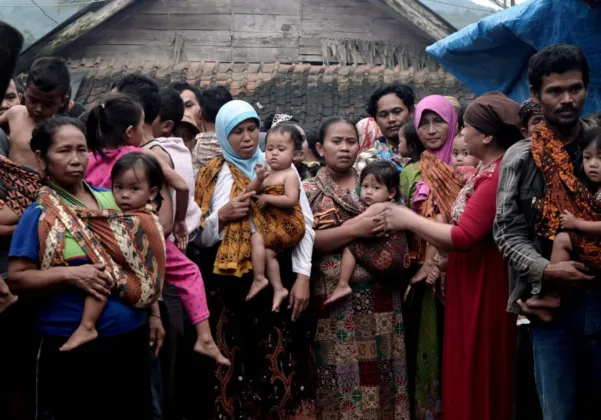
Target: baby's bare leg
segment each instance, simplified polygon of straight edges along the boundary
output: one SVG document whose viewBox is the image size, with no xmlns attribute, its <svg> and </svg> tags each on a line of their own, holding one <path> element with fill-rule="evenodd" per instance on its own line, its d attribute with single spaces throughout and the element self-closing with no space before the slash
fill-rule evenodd
<svg viewBox="0 0 601 420">
<path fill-rule="evenodd" d="M 352 292 L 350 285 L 351 278 L 356 266 L 356 260 L 349 247 L 345 247 L 342 254 L 341 262 L 340 275 L 338 283 L 332 294 L 325 302 L 326 305 L 330 304 L 344 297 L 349 296 Z"/>
<path fill-rule="evenodd" d="M 101 300 L 88 295 L 85 299 L 81 323 L 77 329 L 60 349 L 60 351 L 69 351 L 97 338 L 98 334 L 96 328 L 96 324 L 106 304 L 106 297 Z"/>
<path fill-rule="evenodd" d="M 254 279 L 246 299 L 248 301 L 258 294 L 263 289 L 268 286 L 269 282 L 265 276 L 266 252 L 264 242 L 259 232 L 255 232 L 251 237 L 251 256 L 253 267 L 253 273 Z"/>
<path fill-rule="evenodd" d="M 571 254 L 573 250 L 571 240 L 569 234 L 565 232 L 560 232 L 556 237 L 553 243 L 553 247 L 550 261 L 552 263 L 556 263 L 564 261 L 570 261 L 571 257 Z"/>
<path fill-rule="evenodd" d="M 280 270 L 276 252 L 270 249 L 266 249 L 266 257 L 268 280 L 273 288 L 273 298 L 272 311 L 279 312 L 281 303 L 287 298 L 289 293 L 287 289 L 284 288 L 281 281 Z"/>
</svg>

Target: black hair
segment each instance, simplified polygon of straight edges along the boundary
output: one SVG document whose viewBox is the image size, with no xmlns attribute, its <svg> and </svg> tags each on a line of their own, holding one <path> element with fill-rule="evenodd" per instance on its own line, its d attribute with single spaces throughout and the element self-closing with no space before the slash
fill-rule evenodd
<svg viewBox="0 0 601 420">
<path fill-rule="evenodd" d="M 175 127 L 183 118 L 185 110 L 183 101 L 178 92 L 171 88 L 164 88 L 160 90 L 160 108 L 159 117 L 161 122 L 168 121 L 173 121 Z"/>
<path fill-rule="evenodd" d="M 368 175 L 372 175 L 380 183 L 384 184 L 387 188 L 389 192 L 395 190 L 394 200 L 397 201 L 400 199 L 400 175 L 398 171 L 390 161 L 378 160 L 365 166 L 361 172 L 360 177 L 360 186 Z"/>
<path fill-rule="evenodd" d="M 376 118 L 378 110 L 378 101 L 384 96 L 392 93 L 402 100 L 405 106 L 410 110 L 415 106 L 415 94 L 412 88 L 406 85 L 395 83 L 389 84 L 375 90 L 369 99 L 366 108 L 367 113 L 372 117 Z"/>
<path fill-rule="evenodd" d="M 178 92 L 181 96 L 182 91 L 189 90 L 194 93 L 195 96 L 198 103 L 199 103 L 200 105 L 202 92 L 201 91 L 198 87 L 194 86 L 189 83 L 185 82 L 174 82 L 168 86 Z"/>
<path fill-rule="evenodd" d="M 464 117 L 465 112 L 467 108 L 465 106 L 461 106 L 458 114 L 457 115 L 458 128 L 459 130 L 457 131 L 461 131 L 465 126 Z"/>
<path fill-rule="evenodd" d="M 263 124 L 262 129 L 266 132 L 267 132 L 272 128 L 273 124 L 273 120 L 274 120 L 276 115 L 281 114 L 279 113 L 272 113 L 267 116 L 263 122 Z M 296 118 L 292 116 L 289 120 L 285 121 L 286 122 L 290 122 L 299 124 L 299 122 Z M 285 122 L 279 123 L 281 124 Z"/>
<path fill-rule="evenodd" d="M 597 113 L 592 113 L 587 115 L 584 119 L 589 125 L 594 127 L 595 126 L 601 127 L 601 112 Z"/>
<path fill-rule="evenodd" d="M 307 143 L 309 150 L 313 153 L 315 157 L 319 159 L 320 157 L 316 147 L 317 143 L 320 143 L 320 138 L 319 131 L 315 129 L 310 129 L 305 132 L 305 135 Z"/>
<path fill-rule="evenodd" d="M 30 68 L 28 73 L 26 85 L 34 84 L 39 89 L 45 92 L 50 92 L 58 88 L 61 95 L 66 95 L 70 86 L 70 76 L 69 71 L 63 59 L 56 57 L 41 57 L 34 61 Z"/>
<path fill-rule="evenodd" d="M 128 96 L 121 94 L 111 94 L 105 98 L 102 102 L 90 111 L 87 117 L 86 127 L 88 133 L 87 140 L 89 150 L 104 157 L 104 149 L 113 149 L 123 145 L 123 136 L 128 127 L 132 126 L 135 127 L 139 124 L 143 111 L 140 104 Z"/>
<path fill-rule="evenodd" d="M 595 147 L 599 150 L 601 150 L 601 126 L 596 126 L 594 125 L 585 131 L 580 144 L 582 151 L 588 147 L 593 143 L 595 143 Z M 598 185 L 594 183 L 586 177 L 584 179 L 584 183 L 591 193 L 596 194 L 598 189 Z M 584 169 L 582 167 L 582 173 L 584 173 Z"/>
<path fill-rule="evenodd" d="M 111 172 L 111 180 L 115 180 L 129 169 L 139 168 L 144 171 L 150 188 L 158 187 L 159 192 L 154 200 L 158 210 L 160 209 L 163 199 L 161 193 L 165 180 L 163 171 L 157 159 L 153 156 L 139 152 L 131 152 L 124 155 L 117 160 L 114 165 Z"/>
<path fill-rule="evenodd" d="M 59 114 L 68 114 L 68 110 L 70 103 L 71 100 L 73 100 L 72 95 L 72 88 L 73 87 L 69 86 L 66 96 L 69 98 L 57 112 Z"/>
<path fill-rule="evenodd" d="M 217 114 L 223 105 L 233 100 L 233 97 L 227 88 L 219 86 L 204 89 L 201 93 L 199 102 L 203 119 L 211 123 L 215 123 Z"/>
<path fill-rule="evenodd" d="M 141 104 L 145 114 L 144 122 L 151 125 L 159 114 L 160 110 L 161 101 L 158 84 L 152 79 L 146 76 L 130 73 L 118 81 L 114 86 L 118 92 L 132 96 L 137 101 Z"/>
<path fill-rule="evenodd" d="M 425 150 L 425 147 L 419 138 L 415 126 L 414 122 L 411 120 L 404 123 L 401 129 L 403 138 L 404 137 L 408 147 L 410 147 L 418 158 Z"/>
<path fill-rule="evenodd" d="M 292 123 L 281 123 L 274 127 L 269 130 L 266 135 L 265 142 L 267 148 L 267 142 L 269 137 L 271 133 L 287 134 L 292 141 L 294 146 L 295 151 L 302 150 L 302 145 L 304 141 L 304 138 L 300 130 L 296 124 Z"/>
<path fill-rule="evenodd" d="M 528 76 L 529 82 L 534 92 L 538 94 L 542 90 L 543 79 L 553 73 L 562 74 L 571 71 L 580 71 L 582 75 L 584 86 L 588 87 L 590 80 L 589 65 L 583 51 L 580 47 L 566 44 L 556 44 L 547 47 L 539 51 L 530 58 L 529 63 Z"/>
<path fill-rule="evenodd" d="M 40 151 L 41 156 L 45 158 L 49 148 L 53 143 L 56 132 L 64 126 L 73 126 L 79 129 L 86 136 L 86 130 L 82 122 L 74 118 L 63 116 L 54 116 L 47 120 L 41 122 L 33 129 L 30 145 L 32 152 Z"/>
<path fill-rule="evenodd" d="M 345 123 L 353 127 L 354 132 L 356 133 L 357 139 L 359 139 L 359 134 L 355 124 L 354 124 L 348 119 L 344 117 L 340 116 L 335 116 L 327 119 L 323 122 L 320 128 L 319 133 L 319 143 L 323 145 L 328 131 L 332 125 L 339 123 Z"/>
</svg>

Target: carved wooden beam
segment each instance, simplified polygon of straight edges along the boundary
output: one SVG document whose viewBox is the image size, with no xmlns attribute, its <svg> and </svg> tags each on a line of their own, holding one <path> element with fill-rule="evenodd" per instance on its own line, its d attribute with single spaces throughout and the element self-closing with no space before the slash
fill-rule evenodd
<svg viewBox="0 0 601 420">
<path fill-rule="evenodd" d="M 441 40 L 456 31 L 454 27 L 428 8 L 422 4 L 417 0 L 369 0 L 369 2 L 381 8 L 384 5 L 396 11 L 401 17 L 410 22 L 422 31 L 428 37 L 433 41 Z"/>
<path fill-rule="evenodd" d="M 62 29 L 43 38 L 24 52 L 19 59 L 17 66 L 17 71 L 27 71 L 32 62 L 38 57 L 52 55 L 70 44 L 79 38 L 113 17 L 127 7 L 136 2 L 136 0 L 108 0 L 105 5 L 98 9 L 88 12 Z"/>
</svg>

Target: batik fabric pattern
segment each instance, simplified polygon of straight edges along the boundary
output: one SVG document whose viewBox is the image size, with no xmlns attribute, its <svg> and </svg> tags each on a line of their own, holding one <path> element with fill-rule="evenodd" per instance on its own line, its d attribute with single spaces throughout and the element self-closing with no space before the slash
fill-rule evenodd
<svg viewBox="0 0 601 420">
<path fill-rule="evenodd" d="M 341 250 L 330 254 L 313 256 L 316 270 L 312 287 L 312 297 L 318 307 L 318 319 L 315 339 L 313 345 L 318 372 L 317 389 L 317 410 L 319 419 L 410 419 L 410 414 L 403 320 L 401 308 L 402 294 L 397 282 L 378 282 L 375 275 L 369 273 L 361 264 L 357 264 L 351 279 L 352 295 L 326 307 L 324 303 L 337 284 L 340 272 Z M 326 169 L 322 168 L 316 177 L 303 183 L 314 215 L 316 230 L 333 228 L 360 214 L 363 208 L 355 191 L 345 190 L 337 186 Z"/>
<path fill-rule="evenodd" d="M 0 209 L 4 204 L 9 207 L 20 217 L 28 206 L 36 199 L 37 193 L 42 186 L 42 179 L 39 173 L 33 169 L 17 164 L 5 157 L 0 155 Z"/>
<path fill-rule="evenodd" d="M 534 207 L 537 211 L 536 231 L 540 235 L 553 241 L 560 228 L 560 214 L 565 211 L 572 213 L 576 218 L 588 221 L 596 221 L 601 220 L 601 204 L 579 179 L 574 173 L 573 165 L 569 155 L 562 143 L 544 124 L 540 124 L 532 135 L 531 148 L 534 161 L 543 175 L 547 187 L 543 198 L 534 203 Z M 573 251 L 582 262 L 596 269 L 601 269 L 601 243 L 598 238 L 589 235 L 582 234 L 572 237 L 577 240 L 572 243 Z"/>
<path fill-rule="evenodd" d="M 124 213 L 109 209 L 93 210 L 67 205 L 61 201 L 62 191 L 58 188 L 43 187 L 39 193 L 37 201 L 44 208 L 38 227 L 40 242 L 40 266 L 42 270 L 52 267 L 68 265 L 64 258 L 65 234 L 68 230 L 93 264 L 105 264 L 105 273 L 115 281 L 115 292 L 125 303 L 138 308 L 145 308 L 155 302 L 160 295 L 165 274 L 165 246 L 163 232 L 156 213 L 152 208 Z"/>
</svg>

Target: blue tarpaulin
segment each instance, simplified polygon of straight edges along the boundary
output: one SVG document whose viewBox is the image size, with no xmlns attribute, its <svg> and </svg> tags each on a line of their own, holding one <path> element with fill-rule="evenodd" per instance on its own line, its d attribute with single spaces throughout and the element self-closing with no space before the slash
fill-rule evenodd
<svg viewBox="0 0 601 420">
<path fill-rule="evenodd" d="M 549 45 L 560 43 L 578 45 L 583 49 L 591 68 L 591 82 L 585 112 L 601 112 L 601 9 L 588 7 L 582 0 L 530 0 L 522 4 L 507 9 L 485 18 L 451 35 L 427 48 L 427 52 L 431 55 L 444 67 L 478 95 L 491 91 L 501 91 L 513 99 L 520 102 L 529 97 L 529 85 L 527 77 L 528 60 L 537 51 Z"/>
</svg>

